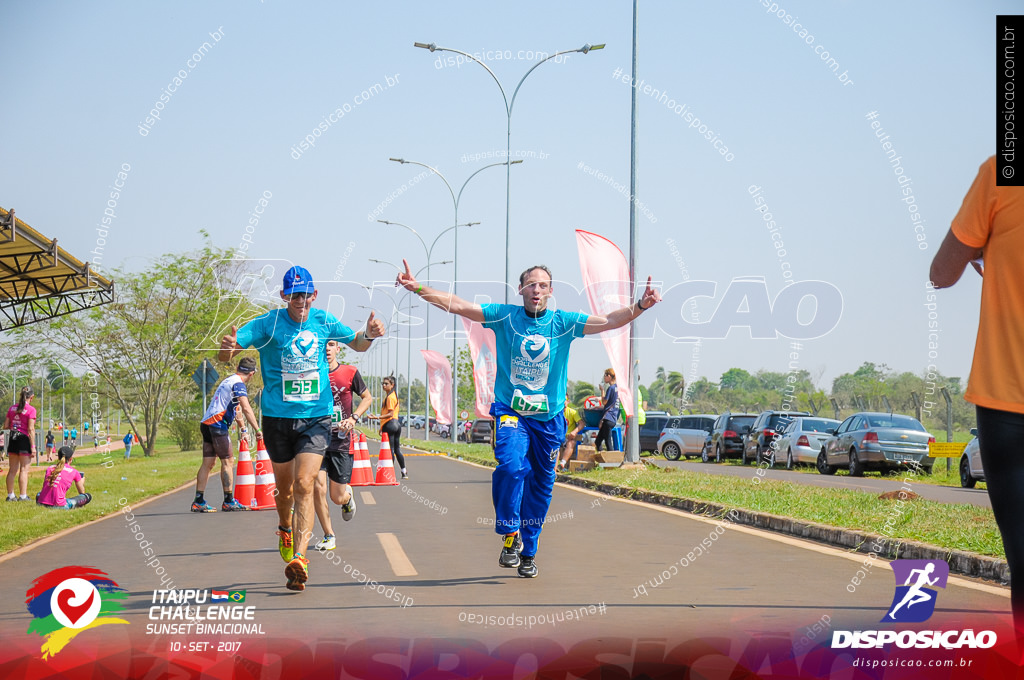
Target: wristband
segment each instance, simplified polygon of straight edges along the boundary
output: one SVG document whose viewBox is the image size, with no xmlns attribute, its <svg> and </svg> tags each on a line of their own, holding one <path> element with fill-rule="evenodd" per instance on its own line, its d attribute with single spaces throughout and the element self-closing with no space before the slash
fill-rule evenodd
<svg viewBox="0 0 1024 680">
<path fill-rule="evenodd" d="M 424 288 L 422 285 L 420 285 L 415 292 L 416 292 L 417 295 L 420 295 L 422 292 Z"/>
<path fill-rule="evenodd" d="M 364 338 L 368 343 L 372 343 L 374 339 L 375 338 L 371 338 L 364 330 Z"/>
<path fill-rule="evenodd" d="M 641 311 L 647 311 L 645 310 L 649 308 L 644 308 L 641 304 L 641 300 L 637 299 L 636 304 L 637 308 Z"/>
</svg>

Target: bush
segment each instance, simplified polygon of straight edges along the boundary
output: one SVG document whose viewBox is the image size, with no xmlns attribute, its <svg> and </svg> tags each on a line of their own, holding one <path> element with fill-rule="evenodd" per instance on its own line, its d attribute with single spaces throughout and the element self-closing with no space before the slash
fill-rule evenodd
<svg viewBox="0 0 1024 680">
<path fill-rule="evenodd" d="M 201 437 L 199 429 L 199 422 L 202 417 L 201 404 L 194 400 L 192 401 L 174 401 L 168 407 L 166 415 L 168 428 L 171 439 L 177 444 L 182 451 L 199 449 L 201 442 Z"/>
</svg>

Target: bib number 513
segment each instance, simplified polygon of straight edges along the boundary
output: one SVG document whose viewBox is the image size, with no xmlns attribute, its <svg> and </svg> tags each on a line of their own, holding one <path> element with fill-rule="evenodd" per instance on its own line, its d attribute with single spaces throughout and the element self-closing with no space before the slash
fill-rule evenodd
<svg viewBox="0 0 1024 680">
<path fill-rule="evenodd" d="M 312 394 L 313 392 L 313 386 L 315 381 L 311 380 L 301 380 L 297 381 L 292 381 L 287 387 L 286 393 L 289 395 Z"/>
</svg>

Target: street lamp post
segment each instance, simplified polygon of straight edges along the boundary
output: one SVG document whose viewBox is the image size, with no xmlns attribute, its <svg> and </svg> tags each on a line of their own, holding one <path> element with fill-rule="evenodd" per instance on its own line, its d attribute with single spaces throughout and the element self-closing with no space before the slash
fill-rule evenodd
<svg viewBox="0 0 1024 680">
<path fill-rule="evenodd" d="M 391 317 L 392 321 L 400 312 L 401 302 L 394 297 L 386 288 L 362 285 L 364 289 L 370 291 L 371 299 L 374 292 L 383 292 L 391 301 L 394 307 L 394 311 Z M 409 397 L 411 394 L 410 380 L 411 362 L 411 324 L 409 324 L 409 335 L 407 339 L 409 347 L 407 363 L 407 384 Z M 395 355 L 394 364 L 396 373 L 399 367 L 399 352 L 398 333 L 396 329 L 395 334 Z M 409 303 L 407 306 L 406 319 L 407 325 L 413 308 L 412 301 L 412 295 L 410 291 L 402 291 L 406 294 Z M 399 270 L 403 271 L 392 263 L 371 258 L 371 262 L 389 264 Z M 410 404 L 407 398 L 406 403 L 407 412 L 406 417 L 408 426 Z M 394 328 L 393 324 L 389 321 L 389 328 Z M 447 261 L 434 264 L 447 264 Z M 396 376 L 396 391 L 398 386 Z"/>
<path fill-rule="evenodd" d="M 427 280 L 430 281 L 430 271 L 432 251 L 440 238 L 446 233 L 461 227 L 471 227 L 478 223 L 455 224 L 452 226 L 442 230 L 434 239 L 428 248 L 425 241 L 415 229 L 407 225 L 401 223 L 384 220 L 376 220 L 386 225 L 393 225 L 402 227 L 413 233 L 419 240 L 424 248 L 427 261 Z M 429 442 L 429 398 L 426 398 L 424 407 L 425 413 L 425 440 Z M 426 347 L 429 351 L 429 306 L 425 315 L 426 325 L 425 330 L 426 338 Z M 428 370 L 425 364 L 425 386 L 429 385 L 429 376 L 427 373 Z M 453 414 L 453 421 L 454 419 L 457 414 Z"/>
<path fill-rule="evenodd" d="M 433 43 L 425 43 L 415 42 L 414 46 L 420 48 L 427 49 L 431 52 L 440 51 L 459 54 L 481 65 L 491 76 L 499 88 L 505 104 L 507 119 L 507 130 L 506 159 L 510 159 L 510 142 L 512 113 L 516 96 L 524 81 L 537 67 L 553 58 L 570 53 L 581 53 L 586 54 L 593 50 L 603 49 L 605 44 L 592 45 L 586 44 L 580 48 L 561 51 L 551 55 L 537 62 L 522 76 L 513 93 L 511 100 L 507 97 L 505 91 L 496 75 L 484 62 L 465 52 L 450 48 L 440 47 Z M 510 228 L 510 164 L 506 173 L 506 219 L 505 242 L 505 303 L 508 304 L 508 285 L 510 277 L 509 266 Z"/>
<path fill-rule="evenodd" d="M 445 176 L 435 167 L 420 162 L 397 158 L 390 158 L 389 160 L 403 164 L 414 164 L 426 168 L 442 180 L 449 191 L 453 201 L 454 213 L 454 223 L 458 224 L 458 212 L 462 194 L 465 188 L 474 177 L 488 168 L 522 163 L 522 160 L 500 162 L 487 165 L 475 171 L 463 183 L 457 195 Z M 458 351 L 457 326 L 453 331 L 452 382 L 452 400 L 453 424 L 451 434 L 453 444 L 457 442 L 458 404 Z M 454 236 L 453 293 L 457 295 L 457 288 L 458 276 L 457 272 L 458 234 L 456 229 Z"/>
<path fill-rule="evenodd" d="M 407 389 L 406 410 L 407 432 L 406 437 L 411 439 L 411 355 L 412 333 L 412 324 L 408 323 L 411 319 L 411 311 L 414 307 L 412 303 L 413 296 L 411 291 L 406 291 L 408 303 L 406 315 L 406 319 L 409 326 L 409 333 L 407 349 Z M 400 272 L 404 269 L 391 262 L 370 258 L 371 262 L 390 265 Z M 418 270 L 415 274 L 416 277 L 431 264 L 429 263 Z M 437 265 L 448 264 L 448 261 L 441 261 L 433 264 Z"/>
</svg>

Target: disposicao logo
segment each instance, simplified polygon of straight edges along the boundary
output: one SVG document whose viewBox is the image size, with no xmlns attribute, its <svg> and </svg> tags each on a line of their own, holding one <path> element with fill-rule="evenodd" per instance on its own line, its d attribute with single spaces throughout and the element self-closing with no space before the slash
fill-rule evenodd
<svg viewBox="0 0 1024 680">
<path fill-rule="evenodd" d="M 34 633 L 46 638 L 41 649 L 43 659 L 57 655 L 78 633 L 107 624 L 127 624 L 128 621 L 110 615 L 121 611 L 123 607 L 120 601 L 127 597 L 127 592 L 123 589 L 104 572 L 94 567 L 70 566 L 54 570 L 35 579 L 32 587 L 25 593 L 28 612 L 34 617 L 26 633 Z"/>
<path fill-rule="evenodd" d="M 946 588 L 949 572 L 949 564 L 941 560 L 896 560 L 891 563 L 896 583 L 893 599 L 881 623 L 918 623 L 928 620 L 934 613 L 938 592 L 934 588 Z M 973 629 L 959 630 L 865 630 L 861 631 L 833 630 L 831 648 L 882 648 L 893 643 L 899 648 L 938 649 L 989 648 L 995 645 L 998 637 L 992 630 L 984 630 L 976 633 Z"/>
</svg>

